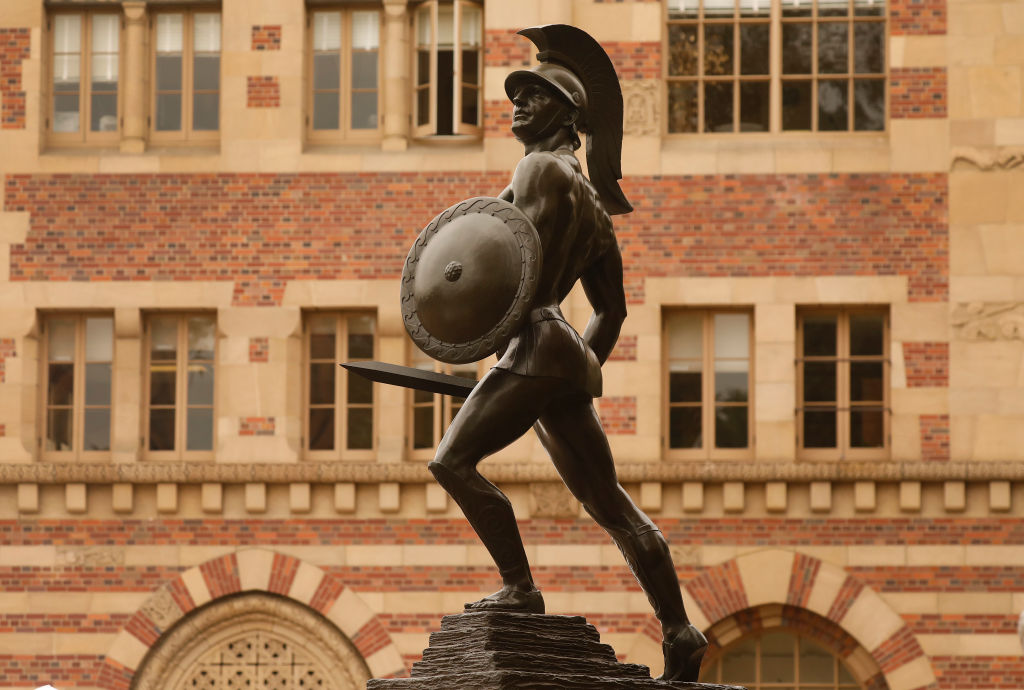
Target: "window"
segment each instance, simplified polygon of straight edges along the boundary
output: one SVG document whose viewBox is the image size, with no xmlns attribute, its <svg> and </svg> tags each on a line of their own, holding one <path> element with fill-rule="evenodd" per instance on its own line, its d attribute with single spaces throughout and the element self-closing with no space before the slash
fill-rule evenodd
<svg viewBox="0 0 1024 690">
<path fill-rule="evenodd" d="M 861 690 L 861 686 L 840 659 L 833 653 L 815 642 L 786 631 L 777 629 L 744 638 L 724 649 L 717 658 L 705 662 L 700 675 L 700 682 L 742 685 L 750 690 Z"/>
<path fill-rule="evenodd" d="M 417 459 L 430 456 L 461 407 L 465 398 L 412 390 L 409 394 L 411 402 L 411 429 L 408 435 L 412 457 Z M 413 347 L 413 366 L 419 369 L 438 372 L 470 379 L 477 380 L 481 379 L 481 370 L 484 365 L 480 363 L 471 363 L 460 365 L 443 364 L 431 358 L 417 348 Z"/>
<path fill-rule="evenodd" d="M 371 382 L 340 367 L 343 362 L 374 359 L 375 345 L 375 318 L 370 314 L 334 313 L 313 313 L 306 318 L 306 350 L 307 356 L 305 437 L 308 456 L 315 459 L 351 458 L 356 459 L 371 459 L 374 446 L 374 388 Z"/>
<path fill-rule="evenodd" d="M 879 131 L 885 128 L 886 24 L 885 0 L 668 0 L 667 44 L 668 133 L 709 132 L 831 131 Z M 771 48 L 772 35 L 781 39 L 778 63 Z"/>
<path fill-rule="evenodd" d="M 162 315 L 151 315 L 146 324 L 147 372 L 145 398 L 147 402 L 145 444 L 149 456 L 156 459 L 201 459 L 211 457 L 214 447 L 216 332 L 215 318 L 211 315 Z"/>
<path fill-rule="evenodd" d="M 884 456 L 889 436 L 889 412 L 887 394 L 889 385 L 888 332 L 888 314 L 879 310 L 860 309 L 816 310 L 801 311 L 798 321 L 798 367 L 799 433 L 802 456 L 812 458 L 875 458 Z"/>
<path fill-rule="evenodd" d="M 51 137 L 54 141 L 66 143 L 116 141 L 119 127 L 119 64 L 121 17 L 113 13 L 79 13 L 55 13 L 50 20 L 52 51 L 52 85 L 50 121 Z"/>
<path fill-rule="evenodd" d="M 152 80 L 154 86 L 151 121 L 152 139 L 157 142 L 163 141 L 216 139 L 219 126 L 221 18 L 219 13 L 199 11 L 183 10 L 156 14 L 153 21 L 155 35 L 153 39 L 155 53 Z"/>
<path fill-rule="evenodd" d="M 480 5 L 462 0 L 427 0 L 415 12 L 414 42 L 415 46 L 413 112 L 416 136 L 441 135 L 479 135 L 481 114 L 482 38 L 483 11 Z"/>
<path fill-rule="evenodd" d="M 376 135 L 379 131 L 380 13 L 375 9 L 355 9 L 350 10 L 316 11 L 312 13 L 312 54 L 311 71 L 312 77 L 311 134 L 314 139 L 331 135 L 352 138 L 361 135 Z"/>
<path fill-rule="evenodd" d="M 113 320 L 110 315 L 96 314 L 92 315 L 53 315 L 44 320 L 43 332 L 45 379 L 43 406 L 44 426 L 43 456 L 49 459 L 84 459 L 107 457 L 110 451 L 113 344 Z"/>
<path fill-rule="evenodd" d="M 751 369 L 751 313 L 742 311 L 687 310 L 668 313 L 665 319 L 666 387 L 668 404 L 666 438 L 669 455 L 681 457 L 740 458 L 748 456 L 752 443 L 752 421 L 750 413 Z"/>
</svg>

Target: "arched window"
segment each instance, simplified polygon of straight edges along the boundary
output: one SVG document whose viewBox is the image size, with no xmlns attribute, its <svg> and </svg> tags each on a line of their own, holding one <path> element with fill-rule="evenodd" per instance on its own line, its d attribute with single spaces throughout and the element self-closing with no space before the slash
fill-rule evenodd
<svg viewBox="0 0 1024 690">
<path fill-rule="evenodd" d="M 700 678 L 700 682 L 734 684 L 745 686 L 750 690 L 863 690 L 841 659 L 825 647 L 807 638 L 788 630 L 777 628 L 747 635 L 725 647 L 719 654 L 705 662 Z"/>
</svg>

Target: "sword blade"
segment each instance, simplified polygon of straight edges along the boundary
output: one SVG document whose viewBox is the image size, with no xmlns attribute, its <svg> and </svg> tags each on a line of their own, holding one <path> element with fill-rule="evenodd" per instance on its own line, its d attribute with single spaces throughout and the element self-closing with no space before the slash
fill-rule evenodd
<svg viewBox="0 0 1024 690">
<path fill-rule="evenodd" d="M 427 371 L 410 367 L 375 361 L 343 362 L 341 366 L 354 373 L 372 381 L 430 392 L 466 398 L 478 382 L 473 379 Z"/>
</svg>

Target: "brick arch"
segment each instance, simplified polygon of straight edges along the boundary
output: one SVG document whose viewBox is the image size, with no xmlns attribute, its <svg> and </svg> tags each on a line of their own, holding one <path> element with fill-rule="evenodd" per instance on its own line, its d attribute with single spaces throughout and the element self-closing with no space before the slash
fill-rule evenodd
<svg viewBox="0 0 1024 690">
<path fill-rule="evenodd" d="M 374 678 L 404 676 L 406 669 L 402 657 L 383 624 L 359 594 L 325 571 L 293 557 L 261 548 L 251 548 L 221 556 L 185 571 L 159 588 L 129 620 L 116 637 L 107 652 L 98 685 L 106 690 L 128 690 L 134 674 L 161 635 L 187 614 L 208 603 L 243 592 L 266 592 L 286 597 L 317 612 L 333 623 L 355 645 Z"/>
<path fill-rule="evenodd" d="M 872 589 L 839 567 L 804 554 L 782 549 L 766 549 L 742 555 L 707 569 L 684 585 L 687 609 L 695 624 L 705 630 L 726 619 L 762 606 L 775 605 L 806 610 L 833 623 L 867 652 L 884 676 L 885 683 L 893 690 L 930 690 L 938 687 L 932 666 L 915 636 L 899 615 Z"/>
</svg>

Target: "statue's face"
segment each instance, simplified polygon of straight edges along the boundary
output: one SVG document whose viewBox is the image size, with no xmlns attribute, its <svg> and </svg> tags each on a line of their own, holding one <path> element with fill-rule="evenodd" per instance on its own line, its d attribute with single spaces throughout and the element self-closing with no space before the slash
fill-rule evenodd
<svg viewBox="0 0 1024 690">
<path fill-rule="evenodd" d="M 537 84 L 527 84 L 516 89 L 512 99 L 513 107 L 513 118 L 512 131 L 517 139 L 527 143 L 548 137 L 560 128 L 571 124 L 575 115 L 575 109 L 568 105 L 553 89 L 549 89 Z"/>
</svg>

